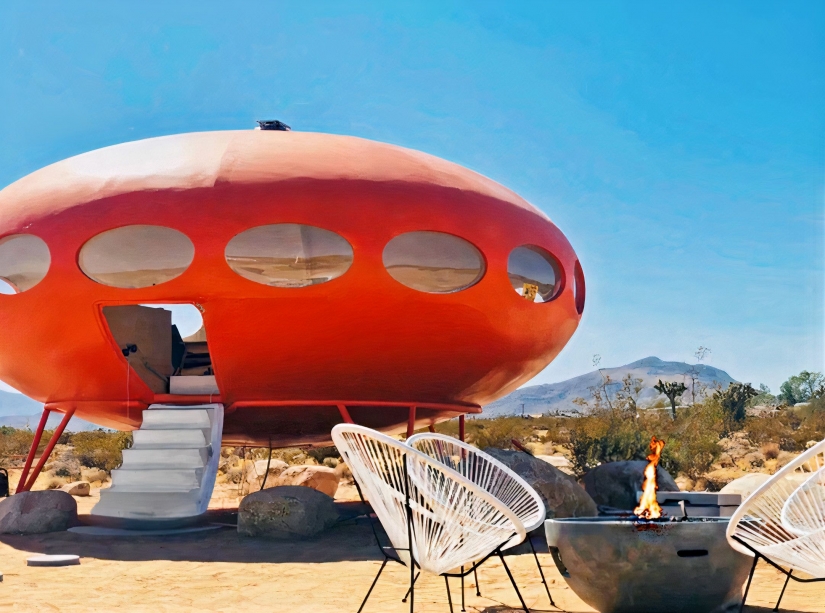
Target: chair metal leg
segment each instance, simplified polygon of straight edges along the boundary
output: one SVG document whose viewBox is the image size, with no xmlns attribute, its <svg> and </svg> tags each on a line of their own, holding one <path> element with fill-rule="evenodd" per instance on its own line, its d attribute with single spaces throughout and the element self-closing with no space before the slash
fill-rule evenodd
<svg viewBox="0 0 825 613">
<path fill-rule="evenodd" d="M 480 586 L 477 573 L 477 566 L 473 569 L 477 592 L 477 597 L 481 597 Z"/>
<path fill-rule="evenodd" d="M 411 591 L 412 588 L 408 588 L 408 589 L 405 595 L 402 599 L 402 603 L 406 603 L 407 599 L 410 595 Z M 420 571 L 419 573 L 417 573 L 413 581 L 413 585 L 416 582 L 420 575 Z"/>
<path fill-rule="evenodd" d="M 506 563 L 502 554 L 498 551 L 498 557 L 499 557 L 510 580 L 517 594 L 523 609 L 525 613 L 529 613 L 529 611 L 518 588 L 513 576 Z"/>
<path fill-rule="evenodd" d="M 464 566 L 461 566 L 461 575 L 460 579 L 461 589 L 461 609 L 462 613 L 466 613 L 465 604 L 465 592 L 464 594 L 465 584 L 464 586 L 465 581 Z"/>
<path fill-rule="evenodd" d="M 531 538 L 528 535 L 527 539 L 530 544 L 531 549 L 538 569 L 540 574 L 542 583 L 543 583 L 551 605 L 552 606 L 557 608 L 554 602 L 551 594 L 539 560 Z"/>
<path fill-rule="evenodd" d="M 382 563 L 380 568 L 366 595 L 359 608 L 357 613 L 361 613 L 369 597 L 388 561 L 386 557 Z"/>
<path fill-rule="evenodd" d="M 450 588 L 447 576 L 444 576 L 445 583 L 447 594 L 450 611 L 450 613 L 454 613 L 453 610 L 453 606 L 451 596 Z"/>
<path fill-rule="evenodd" d="M 784 595 L 787 586 L 790 580 L 793 571 L 790 571 L 787 575 L 781 592 L 778 600 L 773 610 L 778 612 L 780 603 Z"/>
<path fill-rule="evenodd" d="M 757 565 L 759 557 L 758 555 L 755 555 L 753 564 L 751 568 L 745 590 L 739 610 L 739 613 L 743 612 L 746 600 L 753 577 L 755 569 Z"/>
</svg>

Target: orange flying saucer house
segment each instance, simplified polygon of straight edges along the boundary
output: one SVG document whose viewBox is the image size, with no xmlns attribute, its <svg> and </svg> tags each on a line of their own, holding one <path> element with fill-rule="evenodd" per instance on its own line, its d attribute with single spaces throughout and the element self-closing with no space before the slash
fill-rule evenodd
<svg viewBox="0 0 825 613">
<path fill-rule="evenodd" d="M 103 426 L 124 430 L 142 429 L 148 409 L 222 405 L 221 441 L 230 445 L 328 445 L 330 428 L 344 419 L 395 434 L 473 412 L 529 380 L 557 355 L 576 330 L 584 306 L 584 279 L 575 252 L 561 231 L 541 212 L 508 189 L 461 166 L 415 151 L 353 137 L 271 130 L 182 134 L 127 143 L 69 158 L 28 175 L 0 191 L 0 379 L 45 404 L 48 411 L 74 415 Z M 191 338 L 181 338 L 168 311 L 151 305 L 192 304 L 202 313 L 204 328 Z"/>
</svg>

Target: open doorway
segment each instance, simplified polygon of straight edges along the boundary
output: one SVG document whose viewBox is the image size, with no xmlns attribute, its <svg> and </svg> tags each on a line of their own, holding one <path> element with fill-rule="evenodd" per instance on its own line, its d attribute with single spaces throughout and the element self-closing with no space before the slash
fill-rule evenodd
<svg viewBox="0 0 825 613">
<path fill-rule="evenodd" d="M 130 305 L 104 306 L 102 311 L 115 342 L 135 373 L 157 394 L 197 395 L 218 393 L 205 329 L 200 311 L 192 304 L 138 304 Z"/>
</svg>

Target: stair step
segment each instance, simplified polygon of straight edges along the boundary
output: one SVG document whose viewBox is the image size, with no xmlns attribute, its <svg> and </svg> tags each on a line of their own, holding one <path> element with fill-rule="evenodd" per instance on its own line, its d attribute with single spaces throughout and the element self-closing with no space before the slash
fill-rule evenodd
<svg viewBox="0 0 825 613">
<path fill-rule="evenodd" d="M 148 494 L 116 490 L 111 488 L 101 490 L 101 499 L 93 508 L 90 514 L 109 517 L 141 520 L 182 518 L 195 516 L 200 514 L 197 492 L 169 492 Z"/>
<path fill-rule="evenodd" d="M 120 468 L 111 472 L 112 487 L 120 491 L 130 491 L 151 493 L 156 492 L 187 492 L 200 487 L 200 471 L 196 469 L 162 469 L 132 470 Z"/>
<path fill-rule="evenodd" d="M 205 467 L 208 459 L 208 453 L 206 448 L 196 449 L 133 449 L 123 449 L 123 460 L 122 469 L 181 469 L 192 468 L 199 469 Z"/>
<path fill-rule="evenodd" d="M 151 409 L 143 412 L 143 421 L 140 430 L 175 429 L 211 429 L 211 424 L 210 417 L 208 411 L 204 409 L 179 410 L 171 409 Z"/>
<path fill-rule="evenodd" d="M 151 430 L 137 430 L 133 432 L 133 449 L 193 449 L 204 448 L 208 446 L 209 442 L 201 429 L 191 430 L 183 429 Z"/>
</svg>

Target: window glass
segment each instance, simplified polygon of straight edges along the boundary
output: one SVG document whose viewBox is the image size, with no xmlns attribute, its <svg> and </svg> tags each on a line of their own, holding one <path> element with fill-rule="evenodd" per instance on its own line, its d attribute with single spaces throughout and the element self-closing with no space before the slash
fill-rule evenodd
<svg viewBox="0 0 825 613">
<path fill-rule="evenodd" d="M 512 250 L 508 259 L 508 275 L 512 286 L 519 295 L 532 302 L 546 302 L 553 299 L 557 295 L 561 279 L 560 266 L 555 258 L 547 251 L 534 245 L 523 245 Z"/>
<path fill-rule="evenodd" d="M 48 247 L 42 239 L 36 236 L 27 234 L 20 234 L 5 237 L 0 239 L 0 294 L 14 294 L 23 292 L 33 287 L 44 278 L 50 267 L 50 252 Z"/>
<path fill-rule="evenodd" d="M 578 314 L 582 314 L 584 310 L 586 289 L 585 286 L 585 281 L 582 268 L 578 260 L 576 262 L 574 272 L 574 296 L 575 304 Z"/>
<path fill-rule="evenodd" d="M 154 286 L 178 277 L 189 267 L 194 257 L 194 246 L 187 236 L 176 230 L 167 227 L 146 225 L 131 225 L 110 230 L 97 235 L 85 243 L 81 249 L 78 262 L 81 269 L 92 280 L 105 285 L 130 289 Z"/>
<path fill-rule="evenodd" d="M 410 288 L 429 293 L 448 293 L 460 291 L 477 283 L 485 274 L 485 263 L 482 254 L 474 245 L 463 239 L 446 233 L 426 231 L 404 233 L 392 239 L 386 246 L 383 253 L 383 263 L 390 275 L 397 281 Z"/>
<path fill-rule="evenodd" d="M 268 286 L 290 288 L 303 287 L 327 282 L 344 274 L 352 264 L 353 252 L 351 245 L 341 236 L 333 232 L 313 226 L 298 224 L 276 224 L 256 227 L 238 234 L 228 244 L 225 250 L 225 257 L 228 264 L 234 271 L 245 278 Z"/>
</svg>

